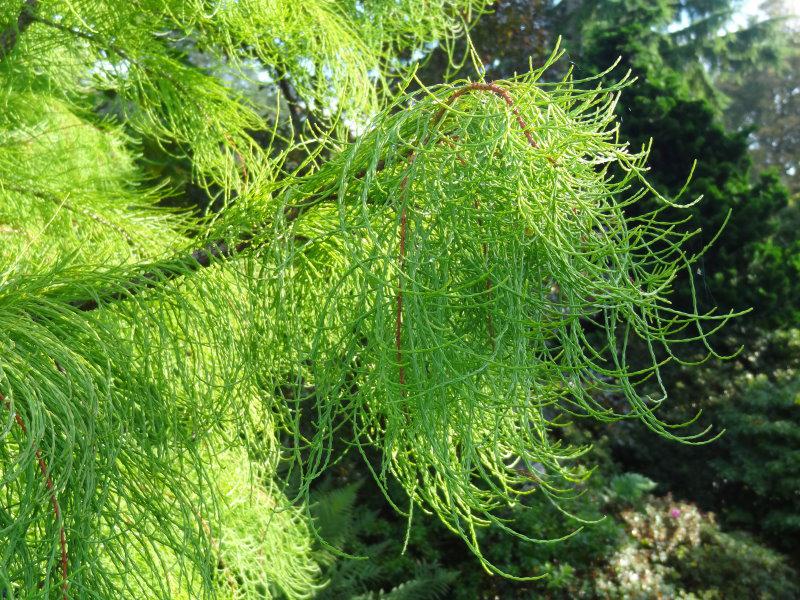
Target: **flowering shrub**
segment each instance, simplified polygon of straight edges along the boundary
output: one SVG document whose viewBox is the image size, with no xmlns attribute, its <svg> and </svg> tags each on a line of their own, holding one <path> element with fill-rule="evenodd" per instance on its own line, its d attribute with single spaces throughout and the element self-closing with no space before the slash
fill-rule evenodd
<svg viewBox="0 0 800 600">
<path fill-rule="evenodd" d="M 672 564 L 701 544 L 701 530 L 704 525 L 715 526 L 713 513 L 703 513 L 694 505 L 673 500 L 671 496 L 660 498 L 650 497 L 641 510 L 627 509 L 621 512 L 620 517 L 631 540 L 612 556 L 607 564 L 595 570 L 592 578 L 596 583 L 596 594 L 602 597 L 625 598 L 642 598 L 665 597 L 690 598 L 694 597 L 675 586 L 676 572 Z"/>
<path fill-rule="evenodd" d="M 675 598 L 707 600 L 733 598 L 752 598 L 762 600 L 798 598 L 797 574 L 785 562 L 783 557 L 742 534 L 731 534 L 721 531 L 713 513 L 700 511 L 695 504 L 677 501 L 668 495 L 660 498 L 650 496 L 640 509 L 624 509 L 619 514 L 619 519 L 624 525 L 630 539 L 605 564 L 594 569 L 588 578 L 592 585 L 580 587 L 581 597 L 627 599 Z"/>
</svg>

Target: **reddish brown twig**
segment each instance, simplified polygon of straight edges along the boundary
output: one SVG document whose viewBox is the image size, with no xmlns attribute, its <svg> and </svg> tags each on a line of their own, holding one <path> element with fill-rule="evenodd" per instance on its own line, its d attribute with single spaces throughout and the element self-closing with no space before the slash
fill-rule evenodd
<svg viewBox="0 0 800 600">
<path fill-rule="evenodd" d="M 510 108 L 515 117 L 517 122 L 531 147 L 536 148 L 540 148 L 515 104 L 509 91 L 502 87 L 494 83 L 473 82 L 456 91 L 445 100 L 444 106 L 440 107 L 433 119 L 434 126 L 438 124 L 444 116 L 447 109 L 455 100 L 469 92 L 474 91 L 487 91 L 503 99 Z M 547 156 L 547 160 L 555 165 L 555 161 L 552 157 Z"/>
<path fill-rule="evenodd" d="M 401 387 L 401 393 L 404 393 L 403 387 L 405 386 L 405 368 L 403 363 L 402 348 L 402 339 L 403 287 L 402 272 L 405 264 L 406 248 L 407 224 L 407 213 L 405 203 L 401 209 L 399 231 L 399 253 L 398 260 L 399 274 L 398 291 L 396 301 L 396 323 L 395 332 L 396 354 L 399 367 L 398 381 Z M 400 186 L 401 193 L 406 189 L 408 180 L 408 174 L 406 174 L 402 180 Z M 413 163 L 416 156 L 413 151 L 409 158 L 409 166 Z"/>
<path fill-rule="evenodd" d="M 55 518 L 59 526 L 59 530 L 61 558 L 60 562 L 62 582 L 62 599 L 68 600 L 68 560 L 66 535 L 64 527 L 61 509 L 57 497 L 52 479 L 49 474 L 47 465 L 41 454 L 41 452 L 37 447 L 35 454 L 39 468 L 45 481 L 45 484 L 50 494 L 50 498 Z M 16 423 L 24 435 L 28 436 L 28 431 L 24 421 L 18 413 L 14 412 L 13 414 Z M 0 392 L 0 401 L 8 410 L 12 410 L 4 395 Z"/>
<path fill-rule="evenodd" d="M 487 330 L 492 349 L 495 345 L 495 340 L 493 320 L 490 308 L 487 317 Z M 487 299 L 490 303 L 492 295 L 492 282 L 491 277 L 488 277 L 486 283 Z M 484 241 L 482 244 L 482 252 L 486 267 L 488 270 L 488 244 Z M 474 204 L 476 211 L 480 210 L 480 201 L 476 199 Z M 481 229 L 483 225 L 483 220 L 478 217 L 478 225 Z"/>
<path fill-rule="evenodd" d="M 434 118 L 434 125 L 438 123 L 443 117 L 447 108 L 459 97 L 471 91 L 487 91 L 496 95 L 503 99 L 510 108 L 515 116 L 517 122 L 531 147 L 539 148 L 528 127 L 515 104 L 509 91 L 494 83 L 487 83 L 475 82 L 468 85 L 455 92 L 445 101 L 445 105 L 440 108 Z M 487 327 L 491 343 L 494 347 L 495 339 L 493 321 L 491 313 L 489 313 Z M 493 284 L 491 278 L 488 278 L 486 286 L 488 298 L 491 299 Z M 482 247 L 484 258 L 488 261 L 488 246 L 485 242 Z M 547 155 L 547 160 L 555 166 L 555 160 Z M 480 203 L 476 200 L 476 210 Z"/>
</svg>

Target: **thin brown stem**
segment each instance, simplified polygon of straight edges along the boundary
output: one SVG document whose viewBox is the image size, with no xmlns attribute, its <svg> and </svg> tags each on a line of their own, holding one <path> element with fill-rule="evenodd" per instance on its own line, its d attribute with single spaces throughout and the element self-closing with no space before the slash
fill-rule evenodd
<svg viewBox="0 0 800 600">
<path fill-rule="evenodd" d="M 403 270 L 405 265 L 406 249 L 407 223 L 407 214 L 405 204 L 401 209 L 399 231 L 399 250 L 398 265 L 399 275 L 398 290 L 396 302 L 396 321 L 395 334 L 396 352 L 399 369 L 398 381 L 401 387 L 405 387 L 405 367 L 403 363 L 402 344 L 403 304 Z M 400 187 L 402 191 L 406 189 L 408 176 L 403 178 Z M 410 162 L 413 162 L 413 154 Z"/>
<path fill-rule="evenodd" d="M 406 208 L 405 205 L 400 213 L 400 255 L 397 260 L 400 273 L 400 280 L 398 284 L 397 295 L 397 320 L 395 324 L 395 344 L 397 351 L 397 363 L 400 367 L 400 371 L 398 378 L 402 387 L 406 384 L 406 370 L 403 364 L 403 269 L 406 259 Z"/>
<path fill-rule="evenodd" d="M 62 514 L 56 491 L 46 463 L 41 453 L 41 450 L 37 448 L 34 453 L 38 463 L 39 469 L 45 482 L 46 487 L 50 495 L 50 499 L 55 519 L 59 527 L 60 555 L 60 564 L 62 583 L 61 587 L 62 591 L 62 599 L 67 600 L 68 596 L 68 559 L 66 533 L 65 531 Z M 24 435 L 28 436 L 28 431 L 24 421 L 18 413 L 14 411 L 13 415 L 16 423 Z M 10 412 L 11 408 L 4 395 L 0 392 L 0 401 Z"/>
<path fill-rule="evenodd" d="M 494 349 L 495 343 L 495 338 L 493 320 L 490 307 L 487 317 L 487 330 L 490 343 Z M 482 244 L 482 250 L 485 266 L 488 270 L 489 255 L 488 257 L 488 244 L 484 241 Z M 487 299 L 489 302 L 491 301 L 493 284 L 490 276 L 486 281 Z M 475 205 L 476 212 L 480 210 L 480 202 L 476 198 Z M 478 217 L 478 225 L 480 229 L 483 229 L 483 220 Z"/>
<path fill-rule="evenodd" d="M 540 148 L 515 104 L 509 91 L 494 83 L 487 83 L 475 82 L 469 84 L 453 93 L 435 115 L 433 120 L 434 126 L 440 123 L 448 107 L 460 97 L 471 91 L 486 91 L 494 94 L 503 99 L 511 109 L 519 126 L 531 147 Z M 492 315 L 490 311 L 487 318 L 487 330 L 493 348 L 495 344 L 495 333 Z M 493 284 L 490 276 L 486 283 L 487 297 L 491 300 Z M 484 259 L 488 262 L 488 244 L 483 243 L 482 248 Z M 555 166 L 555 160 L 547 155 L 547 160 Z M 475 207 L 479 210 L 480 204 L 476 200 Z"/>
<path fill-rule="evenodd" d="M 466 85 L 452 94 L 445 100 L 445 104 L 437 112 L 433 119 L 434 126 L 438 125 L 444 116 L 447 109 L 452 103 L 460 97 L 472 91 L 487 91 L 503 99 L 507 105 L 511 108 L 517 122 L 531 147 L 536 148 L 540 148 L 533 136 L 508 90 L 495 83 L 474 82 Z M 547 160 L 553 164 L 555 164 L 553 157 L 547 156 Z"/>
<path fill-rule="evenodd" d="M 245 186 L 247 186 L 249 182 L 249 176 L 245 160 L 233 138 L 228 134 L 224 132 L 224 136 L 229 147 L 233 152 L 236 158 L 239 162 L 241 166 L 242 177 L 244 181 Z"/>
</svg>

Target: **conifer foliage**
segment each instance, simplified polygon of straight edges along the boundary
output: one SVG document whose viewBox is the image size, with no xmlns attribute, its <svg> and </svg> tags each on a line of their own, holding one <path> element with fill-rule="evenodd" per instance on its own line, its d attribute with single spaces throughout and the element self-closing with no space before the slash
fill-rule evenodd
<svg viewBox="0 0 800 600">
<path fill-rule="evenodd" d="M 509 527 L 493 511 L 537 490 L 556 501 L 589 472 L 571 461 L 586 450 L 561 446 L 552 431 L 569 415 L 607 420 L 635 417 L 663 436 L 694 443 L 708 437 L 683 437 L 654 413 L 664 398 L 642 397 L 636 386 L 678 356 L 672 348 L 682 341 L 703 341 L 731 316 L 687 314 L 671 308 L 668 298 L 675 276 L 698 260 L 680 249 L 687 238 L 657 211 L 630 219 L 623 209 L 654 192 L 644 177 L 647 150 L 632 150 L 618 139 L 613 107 L 626 82 L 602 89 L 594 79 L 542 83 L 543 67 L 511 81 L 460 81 L 405 93 L 412 65 L 404 58 L 432 40 L 447 48 L 483 6 L 479 0 L 345 2 L 153 0 L 3 0 L 0 4 L 0 485 L 0 589 L 6 598 L 202 598 L 309 597 L 323 584 L 311 550 L 320 541 L 308 511 L 309 485 L 337 460 L 333 439 L 346 434 L 353 452 L 379 451 L 380 465 L 367 461 L 389 502 L 410 515 L 414 507 L 435 514 L 479 555 L 476 526 Z M 328 107 L 317 124 L 282 136 L 275 114 L 241 89 L 263 74 L 292 89 L 311 107 Z M 142 148 L 147 143 L 191 165 L 191 176 L 222 208 L 207 214 L 165 208 L 181 190 L 171 179 L 154 177 Z M 649 350 L 646 364 L 632 364 L 627 351 L 633 339 Z M 307 148 L 308 159 L 300 170 L 289 170 L 286 155 Z M 407 497 L 390 494 L 389 481 L 397 481 Z M 361 136 L 342 124 L 364 123 Z"/>
</svg>

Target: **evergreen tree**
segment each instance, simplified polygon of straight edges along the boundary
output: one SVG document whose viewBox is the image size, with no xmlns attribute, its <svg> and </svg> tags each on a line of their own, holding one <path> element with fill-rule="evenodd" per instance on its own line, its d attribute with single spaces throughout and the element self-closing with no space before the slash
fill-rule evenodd
<svg viewBox="0 0 800 600">
<path fill-rule="evenodd" d="M 701 255 L 683 250 L 692 237 L 665 220 L 665 209 L 679 206 L 645 180 L 647 153 L 619 140 L 614 106 L 626 82 L 599 85 L 595 78 L 542 83 L 544 67 L 505 81 L 462 81 L 406 93 L 414 59 L 427 42 L 449 47 L 484 4 L 477 0 L 349 2 L 117 0 L 3 0 L 0 11 L 0 332 L 0 465 L 0 588 L 6 598 L 195 598 L 308 597 L 323 584 L 311 548 L 319 536 L 307 503 L 311 484 L 341 458 L 333 443 L 346 432 L 353 453 L 378 452 L 375 481 L 398 512 L 429 511 L 481 557 L 476 529 L 488 525 L 514 532 L 496 511 L 535 491 L 555 503 L 589 472 L 573 461 L 587 449 L 562 445 L 554 432 L 565 414 L 608 421 L 635 418 L 666 438 L 699 444 L 708 434 L 683 436 L 654 413 L 666 395 L 641 393 L 639 384 L 676 359 L 675 343 L 706 340 L 729 316 L 676 310 L 667 299 L 680 272 L 692 274 Z M 263 83 L 275 83 L 293 108 L 286 136 L 278 104 L 257 93 Z M 206 195 L 208 210 L 174 209 L 192 184 Z M 647 364 L 633 366 L 628 349 L 635 344 L 648 348 Z M 650 194 L 657 207 L 629 217 L 627 209 Z M 294 110 L 303 101 L 314 119 Z"/>
<path fill-rule="evenodd" d="M 764 28 L 744 29 L 732 38 L 716 34 L 735 6 L 730 1 L 685 2 L 672 13 L 673 3 L 634 3 L 632 7 L 610 0 L 605 7 L 596 5 L 582 32 L 584 43 L 581 56 L 574 58 L 584 69 L 595 70 L 620 56 L 623 66 L 631 68 L 640 81 L 619 110 L 622 132 L 635 144 L 652 143 L 650 181 L 665 194 L 676 194 L 685 188 L 685 173 L 697 160 L 697 167 L 687 190 L 691 197 L 702 196 L 705 201 L 694 206 L 690 227 L 700 227 L 703 232 L 695 240 L 697 250 L 713 238 L 724 224 L 726 234 L 705 256 L 698 268 L 703 290 L 697 295 L 702 306 L 752 307 L 754 312 L 741 322 L 749 329 L 733 347 L 752 338 L 755 329 L 777 327 L 796 321 L 800 294 L 797 266 L 789 253 L 772 251 L 783 222 L 794 219 L 787 191 L 771 172 L 754 177 L 746 131 L 727 132 L 718 106 L 724 101 L 714 82 L 725 69 L 733 73 L 727 79 L 746 78 L 755 64 L 772 65 L 767 56 L 780 53 L 782 37 L 765 46 L 765 33 L 775 22 L 767 22 Z M 689 21 L 684 28 L 672 32 L 666 27 L 683 13 Z M 690 310 L 694 301 L 686 294 L 679 299 L 681 306 Z M 688 285 L 678 285 L 679 295 L 688 289 Z M 709 86 L 700 85 L 700 73 Z"/>
<path fill-rule="evenodd" d="M 749 133 L 750 152 L 755 164 L 760 170 L 776 168 L 785 184 L 794 195 L 800 192 L 800 107 L 800 14 L 790 15 L 791 7 L 782 0 L 770 0 L 761 4 L 776 24 L 773 39 L 779 51 L 780 59 L 777 63 L 768 63 L 743 78 L 734 73 L 719 73 L 715 82 L 729 100 L 725 110 L 725 122 L 733 129 L 746 129 Z"/>
</svg>

